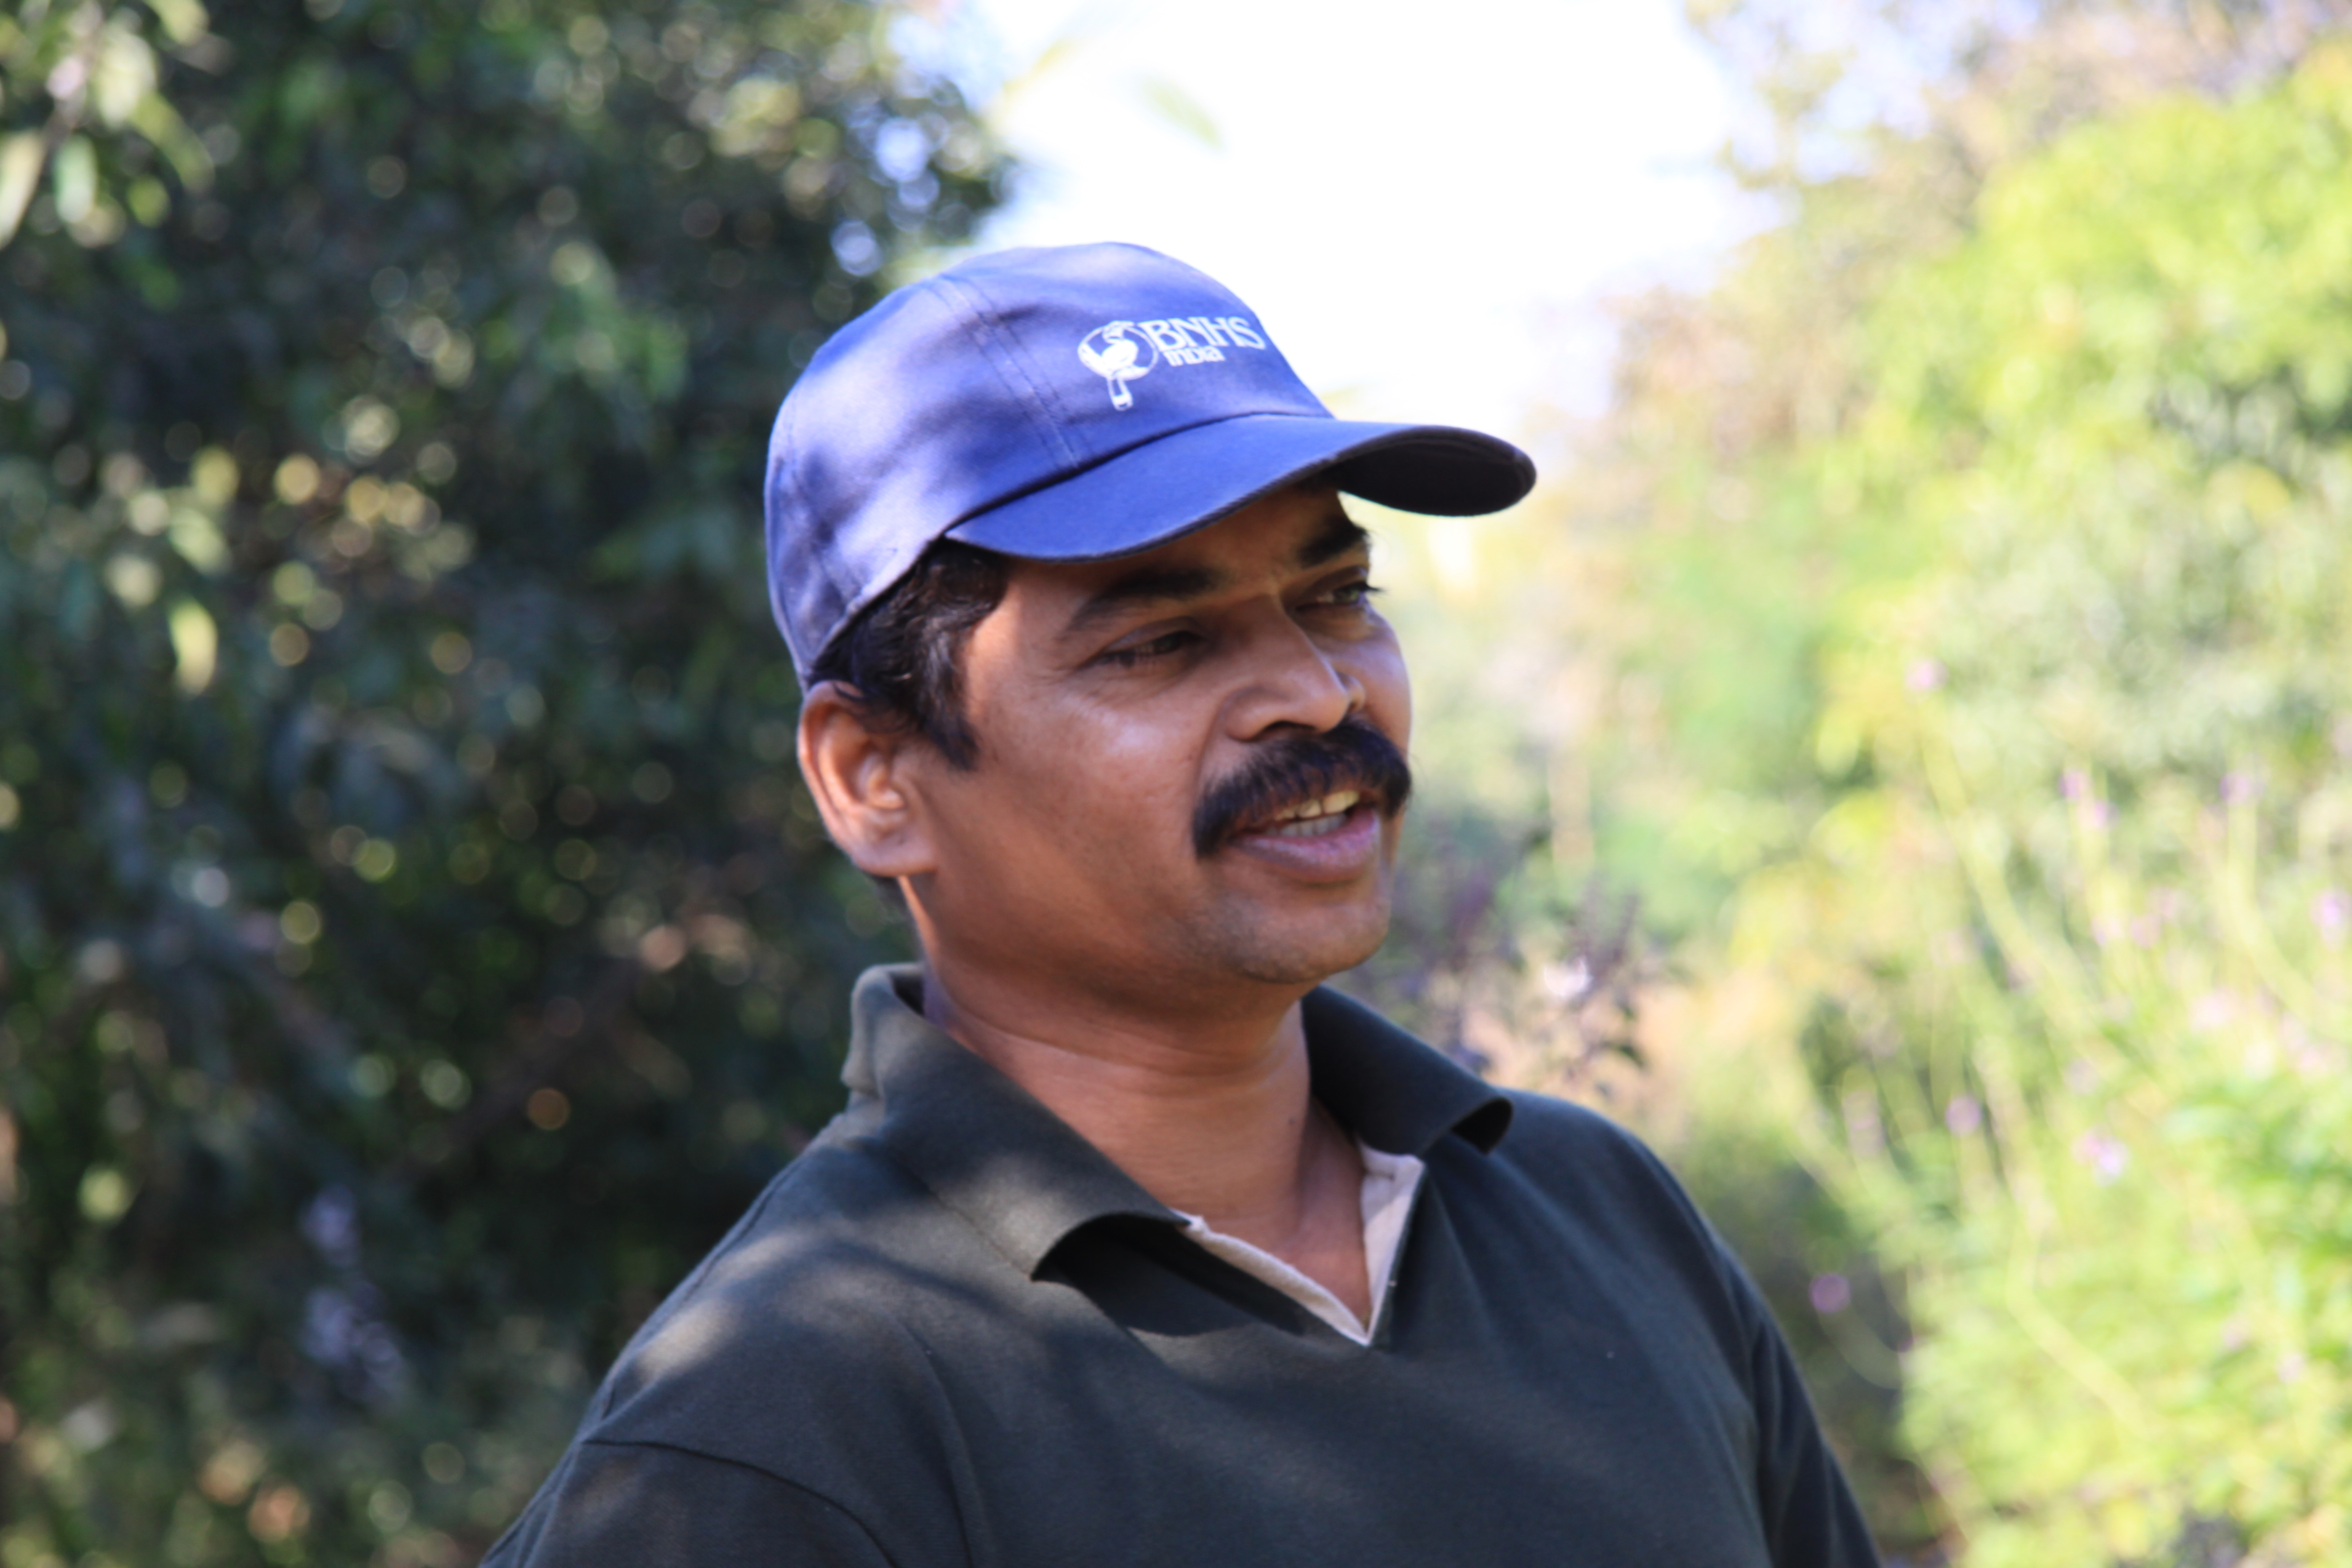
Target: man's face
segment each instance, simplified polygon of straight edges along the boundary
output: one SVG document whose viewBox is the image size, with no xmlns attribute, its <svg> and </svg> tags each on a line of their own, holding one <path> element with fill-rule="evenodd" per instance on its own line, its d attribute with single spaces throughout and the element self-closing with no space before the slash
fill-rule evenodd
<svg viewBox="0 0 2352 1568">
<path fill-rule="evenodd" d="M 1368 602 L 1368 544 L 1329 489 L 1292 489 L 1150 552 L 1090 564 L 1018 563 L 1001 605 L 973 630 L 961 660 L 965 710 L 981 754 L 970 772 L 921 753 L 908 764 L 932 849 L 933 868 L 912 879 L 917 920 L 933 957 L 982 965 L 1001 983 L 1033 970 L 1045 984 L 1197 1005 L 1236 981 L 1297 988 L 1365 960 L 1385 935 L 1411 713 L 1408 679 L 1393 631 Z"/>
</svg>

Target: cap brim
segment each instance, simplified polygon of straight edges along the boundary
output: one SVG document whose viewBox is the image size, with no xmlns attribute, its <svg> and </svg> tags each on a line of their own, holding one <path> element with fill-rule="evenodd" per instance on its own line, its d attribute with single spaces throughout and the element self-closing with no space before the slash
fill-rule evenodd
<svg viewBox="0 0 2352 1568">
<path fill-rule="evenodd" d="M 1292 483 L 1320 475 L 1346 492 L 1398 510 L 1463 517 L 1500 510 L 1523 499 L 1534 483 L 1533 461 L 1510 443 L 1475 432 L 1446 426 L 1368 423 L 1287 414 L 1251 414 L 1190 427 L 1127 450 L 1079 473 L 992 507 L 948 529 L 945 536 L 980 548 L 1032 560 L 1086 561 L 1132 553 L 1198 529 Z"/>
</svg>

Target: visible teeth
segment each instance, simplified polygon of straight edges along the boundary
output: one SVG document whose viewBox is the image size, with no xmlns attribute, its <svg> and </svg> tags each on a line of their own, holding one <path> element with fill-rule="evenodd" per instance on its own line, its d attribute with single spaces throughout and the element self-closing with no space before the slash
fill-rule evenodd
<svg viewBox="0 0 2352 1568">
<path fill-rule="evenodd" d="M 1343 790 L 1320 798 L 1307 801 L 1278 815 L 1275 820 L 1278 825 L 1306 821 L 1325 816 L 1344 814 L 1361 799 L 1360 791 Z"/>
<path fill-rule="evenodd" d="M 1265 830 L 1271 836 L 1298 837 L 1327 837 L 1342 830 L 1346 824 L 1345 813 L 1326 813 L 1311 818 L 1285 820 Z"/>
</svg>

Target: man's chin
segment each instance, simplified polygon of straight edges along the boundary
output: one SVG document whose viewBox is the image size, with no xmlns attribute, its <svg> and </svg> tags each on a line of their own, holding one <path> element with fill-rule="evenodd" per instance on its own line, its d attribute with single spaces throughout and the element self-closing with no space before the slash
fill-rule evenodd
<svg viewBox="0 0 2352 1568">
<path fill-rule="evenodd" d="M 1300 929 L 1255 924 L 1251 930 L 1229 931 L 1226 951 L 1227 967 L 1239 977 L 1264 984 L 1308 988 L 1369 961 L 1383 944 L 1390 922 L 1389 902 L 1383 896 L 1375 910 L 1328 913 Z"/>
<path fill-rule="evenodd" d="M 1372 952 L 1368 952 L 1342 962 L 1283 964 L 1269 963 L 1265 966 L 1243 971 L 1243 977 L 1264 985 L 1303 990 L 1311 989 L 1369 960 Z"/>
</svg>

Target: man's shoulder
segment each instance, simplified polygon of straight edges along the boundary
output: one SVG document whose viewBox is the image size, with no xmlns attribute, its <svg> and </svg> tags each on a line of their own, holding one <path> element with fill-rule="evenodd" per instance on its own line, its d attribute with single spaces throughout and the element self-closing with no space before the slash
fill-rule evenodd
<svg viewBox="0 0 2352 1568">
<path fill-rule="evenodd" d="M 989 1289 L 990 1275 L 1010 1271 L 976 1235 L 866 1137 L 824 1138 L 780 1173 L 731 1231 L 673 1293 L 624 1351 L 596 1396 L 581 1436 L 597 1441 L 656 1443 L 774 1469 L 781 1456 L 744 1448 L 744 1433 L 791 1434 L 795 1414 L 877 1407 L 877 1396 L 892 1387 L 926 1382 L 930 1363 L 925 1331 L 958 1296 Z"/>
<path fill-rule="evenodd" d="M 873 1521 L 907 1513 L 908 1479 L 949 1473 L 957 1435 L 943 1416 L 942 1368 L 968 1355 L 1023 1279 L 1016 1269 L 869 1136 L 875 1119 L 851 1111 L 786 1167 L 632 1339 L 595 1394 L 565 1459 L 493 1559 L 502 1563 L 770 1560 L 778 1541 L 841 1540 L 840 1563 L 884 1560 L 866 1533 Z M 899 1520 L 901 1531 L 931 1530 L 936 1519 Z M 631 1545 L 650 1532 L 665 1542 L 657 1552 Z M 677 1542 L 726 1542 L 698 1556 Z"/>
<path fill-rule="evenodd" d="M 1598 1110 L 1548 1095 L 1514 1089 L 1505 1091 L 1513 1110 L 1509 1131 L 1489 1159 L 1531 1198 L 1571 1226 L 1625 1254 L 1648 1256 L 1706 1282 L 1710 1294 L 1724 1285 L 1728 1258 L 1720 1241 L 1664 1159 L 1637 1134 Z"/>
<path fill-rule="evenodd" d="M 1603 1112 L 1579 1102 L 1528 1089 L 1507 1089 L 1501 1091 L 1512 1109 L 1508 1132 L 1496 1150 L 1524 1163 L 1563 1167 L 1587 1178 L 1604 1177 L 1641 1182 L 1672 1181 L 1658 1155 L 1638 1134 Z"/>
<path fill-rule="evenodd" d="M 1513 1107 L 1509 1142 L 1592 1158 L 1627 1160 L 1643 1164 L 1654 1164 L 1657 1157 L 1642 1136 L 1607 1113 L 1584 1103 L 1530 1089 L 1506 1088 L 1500 1091 Z"/>
</svg>

